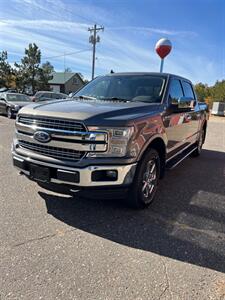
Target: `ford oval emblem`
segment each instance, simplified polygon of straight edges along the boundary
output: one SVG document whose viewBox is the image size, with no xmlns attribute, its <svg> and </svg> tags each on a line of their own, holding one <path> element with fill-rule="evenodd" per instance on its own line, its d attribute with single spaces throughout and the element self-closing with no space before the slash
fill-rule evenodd
<svg viewBox="0 0 225 300">
<path fill-rule="evenodd" d="M 38 141 L 39 142 L 46 143 L 50 141 L 51 139 L 51 137 L 49 133 L 42 131 L 36 131 L 34 134 L 34 139 Z"/>
</svg>

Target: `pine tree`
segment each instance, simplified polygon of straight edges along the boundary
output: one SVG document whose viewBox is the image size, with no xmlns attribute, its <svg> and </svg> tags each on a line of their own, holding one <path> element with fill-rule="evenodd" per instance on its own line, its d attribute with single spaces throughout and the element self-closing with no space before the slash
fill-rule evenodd
<svg viewBox="0 0 225 300">
<path fill-rule="evenodd" d="M 12 67 L 10 65 L 7 60 L 8 58 L 7 51 L 4 51 L 0 52 L 0 87 L 10 87 L 11 81 L 12 81 L 13 73 Z"/>
</svg>

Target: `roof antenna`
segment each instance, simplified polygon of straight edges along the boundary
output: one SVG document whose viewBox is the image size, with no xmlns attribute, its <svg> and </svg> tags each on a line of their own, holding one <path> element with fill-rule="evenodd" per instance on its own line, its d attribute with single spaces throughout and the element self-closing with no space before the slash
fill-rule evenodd
<svg viewBox="0 0 225 300">
<path fill-rule="evenodd" d="M 110 73 L 112 74 L 116 73 L 111 69 Z"/>
</svg>

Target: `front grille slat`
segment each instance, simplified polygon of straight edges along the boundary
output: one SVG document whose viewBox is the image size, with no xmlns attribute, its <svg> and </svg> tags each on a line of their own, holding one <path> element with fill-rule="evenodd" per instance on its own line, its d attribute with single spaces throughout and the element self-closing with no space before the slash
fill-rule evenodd
<svg viewBox="0 0 225 300">
<path fill-rule="evenodd" d="M 37 144 L 19 140 L 19 146 L 27 150 L 30 150 L 39 154 L 50 156 L 55 158 L 59 158 L 76 160 L 80 160 L 85 154 L 85 152 L 78 151 L 70 149 L 66 149 L 57 147 L 55 147 L 44 145 Z"/>
<path fill-rule="evenodd" d="M 23 123 L 22 124 L 34 126 L 46 128 L 57 129 L 69 131 L 78 131 L 85 132 L 86 130 L 85 126 L 82 124 L 78 122 L 69 120 L 55 119 L 47 118 L 35 117 L 29 118 L 31 117 L 20 116 L 19 119 L 19 123 Z"/>
<path fill-rule="evenodd" d="M 33 126 L 38 128 L 38 130 L 42 130 L 49 129 L 58 131 L 56 136 L 60 136 L 63 131 L 62 137 L 65 138 L 65 132 L 71 132 L 71 136 L 75 132 L 79 132 L 84 133 L 87 131 L 85 126 L 81 123 L 76 121 L 64 119 L 59 118 L 55 119 L 51 117 L 27 116 L 19 116 L 18 123 L 19 124 L 32 127 Z M 73 160 L 77 161 L 84 157 L 86 153 L 85 151 L 80 151 L 72 149 L 69 149 L 65 147 L 60 147 L 61 145 L 55 147 L 44 144 L 37 143 L 33 142 L 29 142 L 19 138 L 18 142 L 20 149 L 28 150 L 34 153 L 59 159 Z M 28 134 L 30 133 L 25 131 L 24 134 Z"/>
</svg>

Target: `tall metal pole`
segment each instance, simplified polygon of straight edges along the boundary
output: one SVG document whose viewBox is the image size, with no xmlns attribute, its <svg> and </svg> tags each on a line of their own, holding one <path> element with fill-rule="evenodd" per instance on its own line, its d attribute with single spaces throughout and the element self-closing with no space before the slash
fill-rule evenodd
<svg viewBox="0 0 225 300">
<path fill-rule="evenodd" d="M 94 79 L 95 67 L 95 60 L 96 44 L 96 29 L 97 27 L 95 23 L 94 27 L 93 42 L 93 50 L 92 65 L 92 79 Z"/>
<path fill-rule="evenodd" d="M 92 65 L 92 79 L 94 79 L 95 71 L 95 62 L 96 56 L 95 58 L 96 50 L 96 43 L 100 41 L 100 37 L 98 35 L 97 37 L 97 32 L 101 30 L 103 31 L 104 29 L 104 27 L 97 27 L 96 23 L 93 28 L 88 28 L 88 32 L 89 31 L 94 33 L 90 36 L 89 40 L 90 44 L 91 42 L 93 46 Z"/>
<path fill-rule="evenodd" d="M 161 59 L 160 69 L 160 73 L 164 72 L 163 71 L 164 59 Z"/>
</svg>

